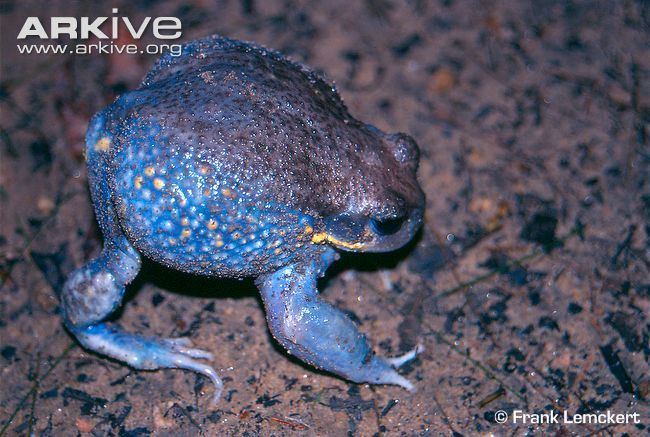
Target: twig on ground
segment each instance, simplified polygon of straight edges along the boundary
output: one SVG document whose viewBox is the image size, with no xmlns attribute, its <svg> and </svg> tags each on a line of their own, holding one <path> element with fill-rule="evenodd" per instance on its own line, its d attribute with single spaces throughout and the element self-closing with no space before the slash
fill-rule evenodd
<svg viewBox="0 0 650 437">
<path fill-rule="evenodd" d="M 30 396 L 37 391 L 40 385 L 53 371 L 63 360 L 72 349 L 76 347 L 76 343 L 72 342 L 59 354 L 47 371 L 43 374 L 41 378 L 36 380 L 32 386 L 32 387 L 19 402 L 14 410 L 7 420 L 7 421 L 0 431 L 0 437 L 5 435 L 9 427 L 22 407 Z"/>
<path fill-rule="evenodd" d="M 35 424 L 35 413 L 36 401 L 38 393 L 40 386 L 40 361 L 41 357 L 40 350 L 37 354 L 36 364 L 36 368 L 34 376 L 34 388 L 32 391 L 32 395 L 31 408 L 29 422 L 29 430 L 28 435 L 33 436 L 33 428 Z"/>
</svg>

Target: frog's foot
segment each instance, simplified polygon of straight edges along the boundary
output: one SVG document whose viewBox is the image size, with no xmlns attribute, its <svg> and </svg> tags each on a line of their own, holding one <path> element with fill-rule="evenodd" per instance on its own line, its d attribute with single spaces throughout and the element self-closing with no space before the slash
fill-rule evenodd
<svg viewBox="0 0 650 437">
<path fill-rule="evenodd" d="M 377 384 L 391 384 L 400 386 L 410 391 L 415 391 L 413 384 L 394 370 L 415 357 L 419 351 L 419 347 L 402 356 L 390 359 L 374 355 L 365 337 L 348 316 L 319 297 L 316 288 L 316 280 L 319 272 L 325 271 L 322 265 L 314 263 L 307 266 L 288 266 L 273 274 L 262 277 L 258 281 L 266 308 L 269 326 L 275 338 L 292 354 L 306 362 L 355 382 Z"/>
<path fill-rule="evenodd" d="M 209 365 L 196 360 L 200 359 L 209 360 L 213 359 L 213 355 L 209 352 L 191 347 L 191 340 L 184 338 L 162 339 L 141 336 L 125 332 L 116 326 L 105 324 L 98 324 L 80 328 L 71 327 L 71 330 L 84 347 L 126 363 L 135 369 L 153 370 L 163 368 L 174 368 L 190 370 L 201 374 L 209 378 L 215 386 L 215 391 L 212 402 L 216 404 L 219 400 L 223 388 L 223 384 L 216 371 Z"/>
<path fill-rule="evenodd" d="M 101 322 L 118 307 L 124 293 L 124 288 L 136 275 L 140 267 L 140 257 L 124 236 L 116 236 L 120 229 L 113 229 L 113 239 L 108 239 L 100 256 L 73 272 L 63 286 L 62 295 L 62 311 L 66 326 L 85 348 L 106 355 L 123 362 L 137 369 L 177 368 L 190 370 L 207 376 L 215 384 L 214 403 L 219 400 L 223 385 L 215 370 L 210 366 L 198 360 L 212 360 L 213 356 L 208 352 L 193 347 L 187 338 L 163 339 L 145 337 L 125 332 L 115 325 L 105 324 Z"/>
</svg>

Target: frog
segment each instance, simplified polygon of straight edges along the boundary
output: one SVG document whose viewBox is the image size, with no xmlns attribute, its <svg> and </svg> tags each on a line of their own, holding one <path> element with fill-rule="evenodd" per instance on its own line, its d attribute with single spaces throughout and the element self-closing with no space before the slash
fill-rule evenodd
<svg viewBox="0 0 650 437">
<path fill-rule="evenodd" d="M 415 385 L 397 371 L 423 350 L 421 346 L 394 358 L 375 354 L 368 339 L 348 315 L 321 297 L 316 283 L 343 252 L 391 252 L 409 243 L 422 225 L 425 195 L 417 179 L 420 151 L 414 139 L 405 133 L 388 133 L 353 118 L 334 87 L 321 74 L 268 48 L 218 35 L 184 43 L 180 55 L 162 54 L 137 89 L 123 93 L 90 120 L 86 136 L 85 156 L 90 194 L 103 240 L 100 254 L 68 275 L 61 292 L 61 310 L 64 326 L 84 348 L 141 370 L 184 369 L 206 376 L 214 385 L 213 404 L 219 401 L 224 385 L 213 365 L 214 354 L 195 347 L 189 337 L 161 338 L 125 330 L 113 316 L 123 301 L 126 286 L 134 280 L 145 258 L 180 272 L 217 278 L 252 278 L 260 292 L 270 333 L 287 352 L 314 367 L 356 383 L 397 385 L 413 392 Z"/>
</svg>

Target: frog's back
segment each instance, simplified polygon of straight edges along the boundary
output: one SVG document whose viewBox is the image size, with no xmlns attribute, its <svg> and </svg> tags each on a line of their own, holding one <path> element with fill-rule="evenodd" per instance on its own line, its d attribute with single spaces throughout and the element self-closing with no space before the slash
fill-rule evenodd
<svg viewBox="0 0 650 437">
<path fill-rule="evenodd" d="M 311 70 L 282 56 L 277 52 L 239 41 L 218 37 L 210 37 L 184 45 L 181 56 L 165 55 L 154 65 L 139 89 L 150 97 L 139 111 L 141 117 L 148 117 L 170 134 L 168 147 L 186 152 L 190 149 L 199 157 L 219 164 L 219 174 L 230 174 L 252 189 L 267 190 L 275 188 L 274 199 L 283 204 L 324 213 L 345 208 L 341 194 L 348 192 L 351 183 L 364 188 L 365 178 L 357 171 L 378 157 L 378 151 L 364 126 L 352 117 L 332 86 Z"/>
<path fill-rule="evenodd" d="M 210 162 L 220 176 L 232 178 L 248 191 L 265 191 L 279 203 L 322 213 L 337 209 L 340 194 L 349 191 L 350 183 L 364 184 L 363 177 L 357 174 L 343 174 L 348 169 L 358 169 L 376 154 L 377 150 L 359 150 L 369 143 L 366 130 L 357 128 L 363 125 L 351 117 L 334 89 L 316 74 L 272 51 L 238 41 L 217 37 L 211 37 L 185 44 L 181 56 L 164 55 L 153 67 L 138 90 L 125 94 L 113 105 L 121 114 L 122 150 L 131 149 L 131 154 L 125 153 L 123 157 L 128 165 L 134 165 L 132 154 L 160 154 L 162 159 L 174 160 L 181 156 L 193 156 L 195 161 Z"/>
</svg>

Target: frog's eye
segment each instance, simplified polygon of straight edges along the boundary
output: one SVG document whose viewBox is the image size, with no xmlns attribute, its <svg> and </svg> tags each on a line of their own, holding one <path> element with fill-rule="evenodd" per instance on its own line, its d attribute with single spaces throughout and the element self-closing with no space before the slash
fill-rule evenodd
<svg viewBox="0 0 650 437">
<path fill-rule="evenodd" d="M 394 234 L 400 230 L 402 226 L 406 219 L 406 217 L 396 217 L 398 218 L 378 219 L 370 219 L 370 224 L 374 232 L 375 232 L 379 235 L 385 236 Z"/>
</svg>

